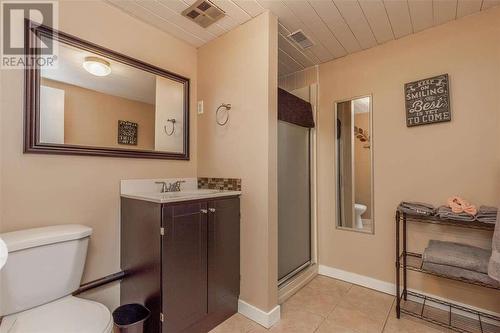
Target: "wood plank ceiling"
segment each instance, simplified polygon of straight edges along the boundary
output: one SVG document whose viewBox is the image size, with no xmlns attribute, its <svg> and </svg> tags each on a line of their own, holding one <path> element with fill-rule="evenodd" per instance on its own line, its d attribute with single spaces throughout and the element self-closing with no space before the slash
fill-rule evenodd
<svg viewBox="0 0 500 333">
<path fill-rule="evenodd" d="M 226 16 L 216 23 L 205 29 L 185 18 L 179 14 L 197 0 L 105 0 L 109 3 L 137 18 L 185 41 L 196 47 L 200 46 L 245 22 L 267 10 L 272 11 L 279 19 L 279 76 L 285 75 L 362 50 L 465 16 L 500 4 L 500 0 L 308 0 L 210 0 L 226 12 Z M 288 38 L 289 34 L 300 29 L 315 43 L 311 48 L 303 49 Z"/>
</svg>

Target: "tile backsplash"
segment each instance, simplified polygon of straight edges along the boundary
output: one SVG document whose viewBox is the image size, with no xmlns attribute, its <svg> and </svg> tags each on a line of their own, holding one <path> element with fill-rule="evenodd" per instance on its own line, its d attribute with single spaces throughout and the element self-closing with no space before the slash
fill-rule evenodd
<svg viewBox="0 0 500 333">
<path fill-rule="evenodd" d="M 203 189 L 215 189 L 222 190 L 241 191 L 241 179 L 233 178 L 220 178 L 198 177 L 198 188 Z"/>
</svg>

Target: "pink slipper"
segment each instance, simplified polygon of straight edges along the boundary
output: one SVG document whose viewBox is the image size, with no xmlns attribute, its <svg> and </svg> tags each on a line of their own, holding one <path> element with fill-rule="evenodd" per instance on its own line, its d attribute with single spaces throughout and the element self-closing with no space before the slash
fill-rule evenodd
<svg viewBox="0 0 500 333">
<path fill-rule="evenodd" d="M 463 199 L 460 198 L 456 196 L 448 198 L 447 203 L 448 205 L 451 209 L 453 213 L 462 213 L 463 211 L 463 204 L 462 206 Z"/>
<path fill-rule="evenodd" d="M 453 213 L 461 213 L 463 212 L 470 215 L 475 215 L 477 214 L 477 210 L 475 206 L 469 203 L 463 199 L 457 196 L 453 196 L 453 197 L 448 198 L 447 203 L 448 205 L 451 209 Z"/>
</svg>

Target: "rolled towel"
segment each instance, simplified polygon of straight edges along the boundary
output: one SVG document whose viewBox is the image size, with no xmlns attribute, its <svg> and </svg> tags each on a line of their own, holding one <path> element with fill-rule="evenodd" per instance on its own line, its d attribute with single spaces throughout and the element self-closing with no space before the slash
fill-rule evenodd
<svg viewBox="0 0 500 333">
<path fill-rule="evenodd" d="M 460 213 L 455 213 L 447 206 L 441 206 L 437 209 L 436 214 L 436 216 L 442 219 L 451 220 L 455 220 L 459 221 L 470 222 L 475 220 L 475 216 L 468 214 L 464 212 Z"/>
<path fill-rule="evenodd" d="M 500 281 L 500 214 L 497 214 L 497 219 L 495 228 L 492 240 L 492 251 L 488 267 L 488 275 L 495 280 Z"/>
<path fill-rule="evenodd" d="M 417 202 L 406 202 L 404 201 L 399 204 L 398 209 L 401 212 L 413 215 L 420 215 L 429 216 L 434 214 L 435 212 L 435 208 L 433 205 L 425 203 Z"/>
<path fill-rule="evenodd" d="M 448 205 L 451 209 L 453 213 L 460 213 L 464 212 L 467 214 L 471 215 L 475 215 L 477 214 L 477 210 L 475 206 L 471 204 L 462 198 L 457 196 L 453 196 L 453 197 L 448 198 L 447 203 Z"/>
<path fill-rule="evenodd" d="M 492 251 L 465 244 L 435 240 L 430 240 L 428 246 L 425 250 L 422 256 L 423 261 L 431 263 L 456 267 L 473 271 L 479 272 L 484 274 L 488 274 L 488 265 Z"/>
<path fill-rule="evenodd" d="M 493 207 L 481 205 L 476 216 L 476 220 L 480 222 L 489 223 L 495 223 L 497 219 L 498 208 L 497 207 Z"/>
</svg>

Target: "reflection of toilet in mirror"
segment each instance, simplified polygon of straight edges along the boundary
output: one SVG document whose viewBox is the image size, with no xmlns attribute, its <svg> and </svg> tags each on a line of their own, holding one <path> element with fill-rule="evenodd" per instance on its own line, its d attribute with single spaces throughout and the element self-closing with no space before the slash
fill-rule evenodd
<svg viewBox="0 0 500 333">
<path fill-rule="evenodd" d="M 367 206 L 365 205 L 356 203 L 354 206 L 355 212 L 355 227 L 358 229 L 363 229 L 364 227 L 362 218 L 362 214 L 364 214 L 367 209 Z"/>
</svg>

